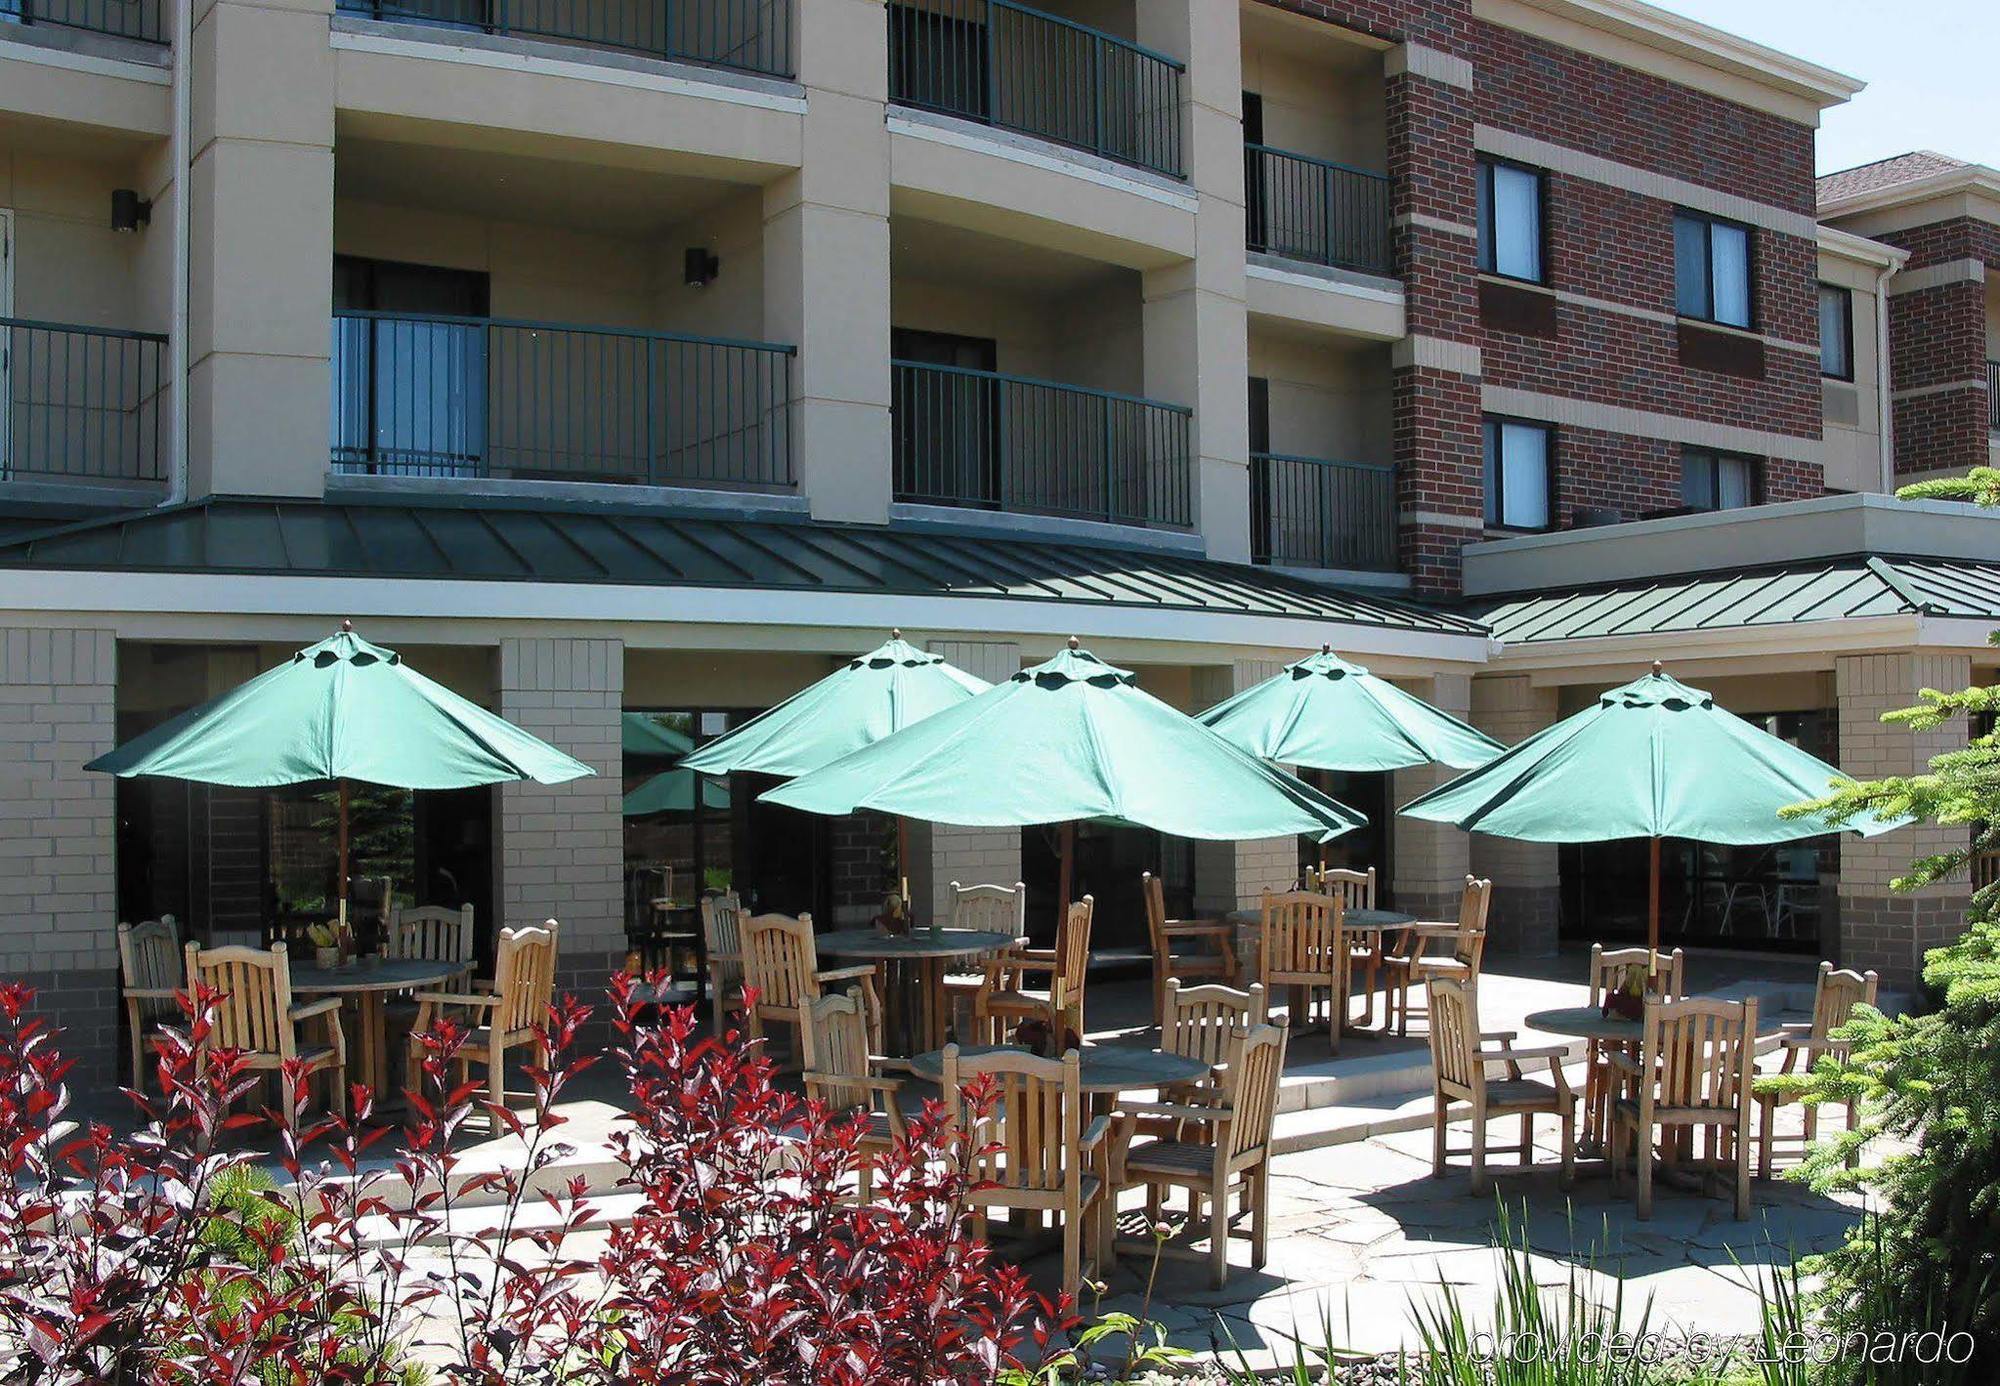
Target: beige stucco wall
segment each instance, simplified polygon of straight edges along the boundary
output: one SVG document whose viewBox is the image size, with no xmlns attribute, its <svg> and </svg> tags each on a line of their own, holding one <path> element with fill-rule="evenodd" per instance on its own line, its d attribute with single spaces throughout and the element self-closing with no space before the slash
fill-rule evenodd
<svg viewBox="0 0 2000 1386">
<path fill-rule="evenodd" d="M 147 229 L 127 235 L 110 230 L 111 192 L 118 187 L 142 187 L 140 155 L 84 157 L 54 153 L 0 126 L 0 209 L 11 209 L 14 233 L 12 310 L 14 316 L 125 330 L 164 331 L 168 323 L 142 288 L 145 253 L 151 242 L 168 234 Z"/>
<path fill-rule="evenodd" d="M 1853 381 L 1822 380 L 1826 484 L 1836 490 L 1875 492 L 1882 490 L 1882 451 L 1878 338 L 1880 305 L 1875 267 L 1823 251 L 1819 257 L 1819 280 L 1851 290 Z"/>
<path fill-rule="evenodd" d="M 1298 335 L 1262 330 L 1253 321 L 1249 336 L 1250 375 L 1269 380 L 1271 452 L 1344 461 L 1388 461 L 1391 456 L 1391 366 L 1387 348 L 1316 342 Z"/>
<path fill-rule="evenodd" d="M 1262 97 L 1265 145 L 1380 173 L 1387 170 L 1387 140 L 1385 88 L 1379 52 L 1349 45 L 1299 44 L 1287 25 L 1246 25 L 1242 45 L 1242 88 Z"/>
<path fill-rule="evenodd" d="M 966 276 L 949 281 L 898 276 L 891 283 L 891 326 L 994 339 L 998 371 L 1092 388 L 1137 393 L 1143 389 L 1143 326 L 1137 274 L 1111 269 L 1059 296 L 1005 291 L 980 282 L 975 267 L 967 266 Z"/>
</svg>

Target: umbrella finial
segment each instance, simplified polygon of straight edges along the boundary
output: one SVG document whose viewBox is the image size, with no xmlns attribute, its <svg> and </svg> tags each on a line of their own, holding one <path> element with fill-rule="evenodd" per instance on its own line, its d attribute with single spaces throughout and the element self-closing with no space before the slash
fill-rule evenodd
<svg viewBox="0 0 2000 1386">
<path fill-rule="evenodd" d="M 1323 642 L 1321 648 L 1322 655 L 1332 655 L 1331 647 L 1329 642 Z"/>
<path fill-rule="evenodd" d="M 341 632 L 351 634 L 354 628 L 351 618 L 343 618 L 341 625 Z"/>
<path fill-rule="evenodd" d="M 891 635 L 892 640 L 902 640 L 902 633 L 900 628 L 892 628 Z"/>
<path fill-rule="evenodd" d="M 1067 649 L 1072 652 L 1079 650 L 1080 646 L 1080 642 L 1076 636 L 1073 635 L 1067 638 Z"/>
<path fill-rule="evenodd" d="M 1663 661 L 1657 659 L 1652 662 L 1652 673 L 1655 677 L 1660 676 L 1663 672 Z"/>
</svg>

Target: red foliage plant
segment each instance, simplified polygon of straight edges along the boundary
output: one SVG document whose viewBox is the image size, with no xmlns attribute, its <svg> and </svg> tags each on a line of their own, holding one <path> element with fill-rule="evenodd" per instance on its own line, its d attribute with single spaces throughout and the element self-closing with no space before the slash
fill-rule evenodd
<svg viewBox="0 0 2000 1386">
<path fill-rule="evenodd" d="M 132 1133 L 66 1118 L 65 1063 L 22 987 L 0 987 L 0 1383 L 451 1383 L 455 1386 L 684 1386 L 942 1386 L 1016 1379 L 1049 1349 L 1050 1307 L 970 1234 L 966 1200 L 971 1135 L 932 1104 L 876 1171 L 873 1201 L 854 1201 L 860 1122 L 779 1090 L 768 1058 L 736 1037 L 699 1038 L 691 1008 L 654 1009 L 643 982 L 613 978 L 614 1057 L 627 1076 L 631 1107 L 611 1142 L 622 1176 L 615 1209 L 597 1204 L 560 1137 L 564 1088 L 593 1061 L 577 1053 L 591 1010 L 569 997 L 550 1007 L 528 1115 L 476 1102 L 477 1085 L 449 1081 L 466 1034 L 448 1022 L 417 1038 L 424 1081 L 397 1142 L 357 1088 L 350 1118 L 305 1119 L 306 1083 L 292 1111 L 232 1114 L 258 1084 L 237 1054 L 206 1044 L 217 996 L 203 990 L 182 999 L 185 1021 L 155 1041 L 160 1099 L 131 1094 L 140 1122 Z M 252 1177 L 260 1157 L 232 1132 L 267 1121 L 279 1131 L 275 1178 Z M 466 1154 L 466 1126 L 482 1109 L 507 1139 Z"/>
</svg>

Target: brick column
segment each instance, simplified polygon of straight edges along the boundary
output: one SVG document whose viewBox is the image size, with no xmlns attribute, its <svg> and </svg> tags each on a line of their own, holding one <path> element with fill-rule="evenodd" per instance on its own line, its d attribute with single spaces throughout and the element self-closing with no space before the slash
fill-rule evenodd
<svg viewBox="0 0 2000 1386">
<path fill-rule="evenodd" d="M 1299 839 L 1295 834 L 1273 838 L 1226 841 L 1197 841 L 1194 845 L 1194 889 L 1196 913 L 1204 915 L 1259 907 L 1264 891 L 1285 891 L 1293 886 L 1299 875 Z M 1284 660 L 1238 660 L 1226 667 L 1197 668 L 1194 672 L 1193 690 L 1197 707 L 1207 708 L 1282 671 Z M 1237 930 L 1236 946 L 1249 978 L 1256 976 L 1259 930 L 1254 924 Z"/>
<path fill-rule="evenodd" d="M 85 763 L 115 746 L 116 643 L 110 630 L 0 628 L 0 978 L 28 983 L 37 989 L 37 1011 L 63 1028 L 62 1050 L 77 1062 L 69 1080 L 73 1092 L 100 1090 L 120 1079 L 116 938 L 115 780 L 82 770 Z"/>
<path fill-rule="evenodd" d="M 911 896 L 920 917 L 945 922 L 949 913 L 950 883 L 1016 885 L 1022 878 L 1022 831 L 1018 828 L 993 828 L 912 822 L 909 826 L 911 857 Z M 999 641 L 983 642 L 932 640 L 925 647 L 959 668 L 993 684 L 1006 680 L 1023 667 L 1018 643 Z M 1031 920 L 1055 918 L 1047 901 L 1029 901 Z"/>
<path fill-rule="evenodd" d="M 1920 857 L 1964 847 L 1967 829 L 1918 825 L 1868 839 L 1846 836 L 1841 844 L 1839 947 L 1841 965 L 1879 971 L 1885 986 L 1912 987 L 1919 983 L 1924 952 L 1954 940 L 1963 927 L 1971 889 L 1967 881 L 1946 882 L 1911 894 L 1892 892 L 1890 883 Z M 1845 656 L 1835 661 L 1841 769 L 1861 779 L 1922 772 L 1932 757 L 1967 744 L 1964 721 L 1949 722 L 1934 732 L 1918 734 L 1880 721 L 1884 712 L 1915 705 L 1920 688 L 1959 689 L 1971 684 L 1970 657 L 1926 652 Z"/>
<path fill-rule="evenodd" d="M 1889 300 L 1895 469 L 1899 474 L 1960 470 L 1986 464 L 1989 454 L 1986 309 L 1985 281 L 1991 265 L 2000 264 L 2000 232 L 1982 222 L 1959 217 L 1881 237 L 1912 252 L 1906 264 L 1889 282 Z"/>
<path fill-rule="evenodd" d="M 551 787 L 529 782 L 501 785 L 497 804 L 498 926 L 530 925 L 554 917 L 561 925 L 558 985 L 592 1001 L 601 1001 L 606 977 L 624 959 L 621 707 L 623 688 L 623 645 L 618 640 L 504 639 L 499 647 L 498 714 L 592 766 L 597 774 Z"/>
<path fill-rule="evenodd" d="M 1454 827 L 1398 815 L 1392 819 L 1394 892 L 1395 907 L 1429 920 L 1455 921 L 1466 875 L 1470 872 L 1469 835 Z M 1397 683 L 1425 701 L 1463 720 L 1470 717 L 1472 680 L 1466 674 L 1444 673 L 1421 679 L 1396 679 Z M 1394 772 L 1391 801 L 1397 807 L 1461 773 L 1445 767 L 1427 765 Z"/>
<path fill-rule="evenodd" d="M 1553 954 L 1558 944 L 1560 889 L 1558 846 L 1475 834 L 1470 838 L 1470 872 L 1493 881 L 1494 891 L 1489 920 L 1491 946 L 1506 951 L 1534 955 Z M 1471 722 L 1493 738 L 1510 747 L 1558 721 L 1558 689 L 1535 686 L 1525 675 L 1474 678 L 1471 690 Z"/>
</svg>

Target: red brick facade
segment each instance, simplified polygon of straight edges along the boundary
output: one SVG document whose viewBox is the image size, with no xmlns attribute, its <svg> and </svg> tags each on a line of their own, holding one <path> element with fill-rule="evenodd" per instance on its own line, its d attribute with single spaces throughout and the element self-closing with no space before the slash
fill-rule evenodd
<svg viewBox="0 0 2000 1386">
<path fill-rule="evenodd" d="M 1896 471 L 1905 474 L 1984 465 L 1988 461 L 1990 414 L 1986 363 L 1988 352 L 1984 285 L 1969 278 L 1896 293 L 1889 298 L 1890 350 Z M 1879 239 L 1911 251 L 1903 274 L 1970 259 L 2000 271 L 2000 227 L 1972 218 L 1956 218 L 1905 230 L 1880 233 Z"/>
</svg>

